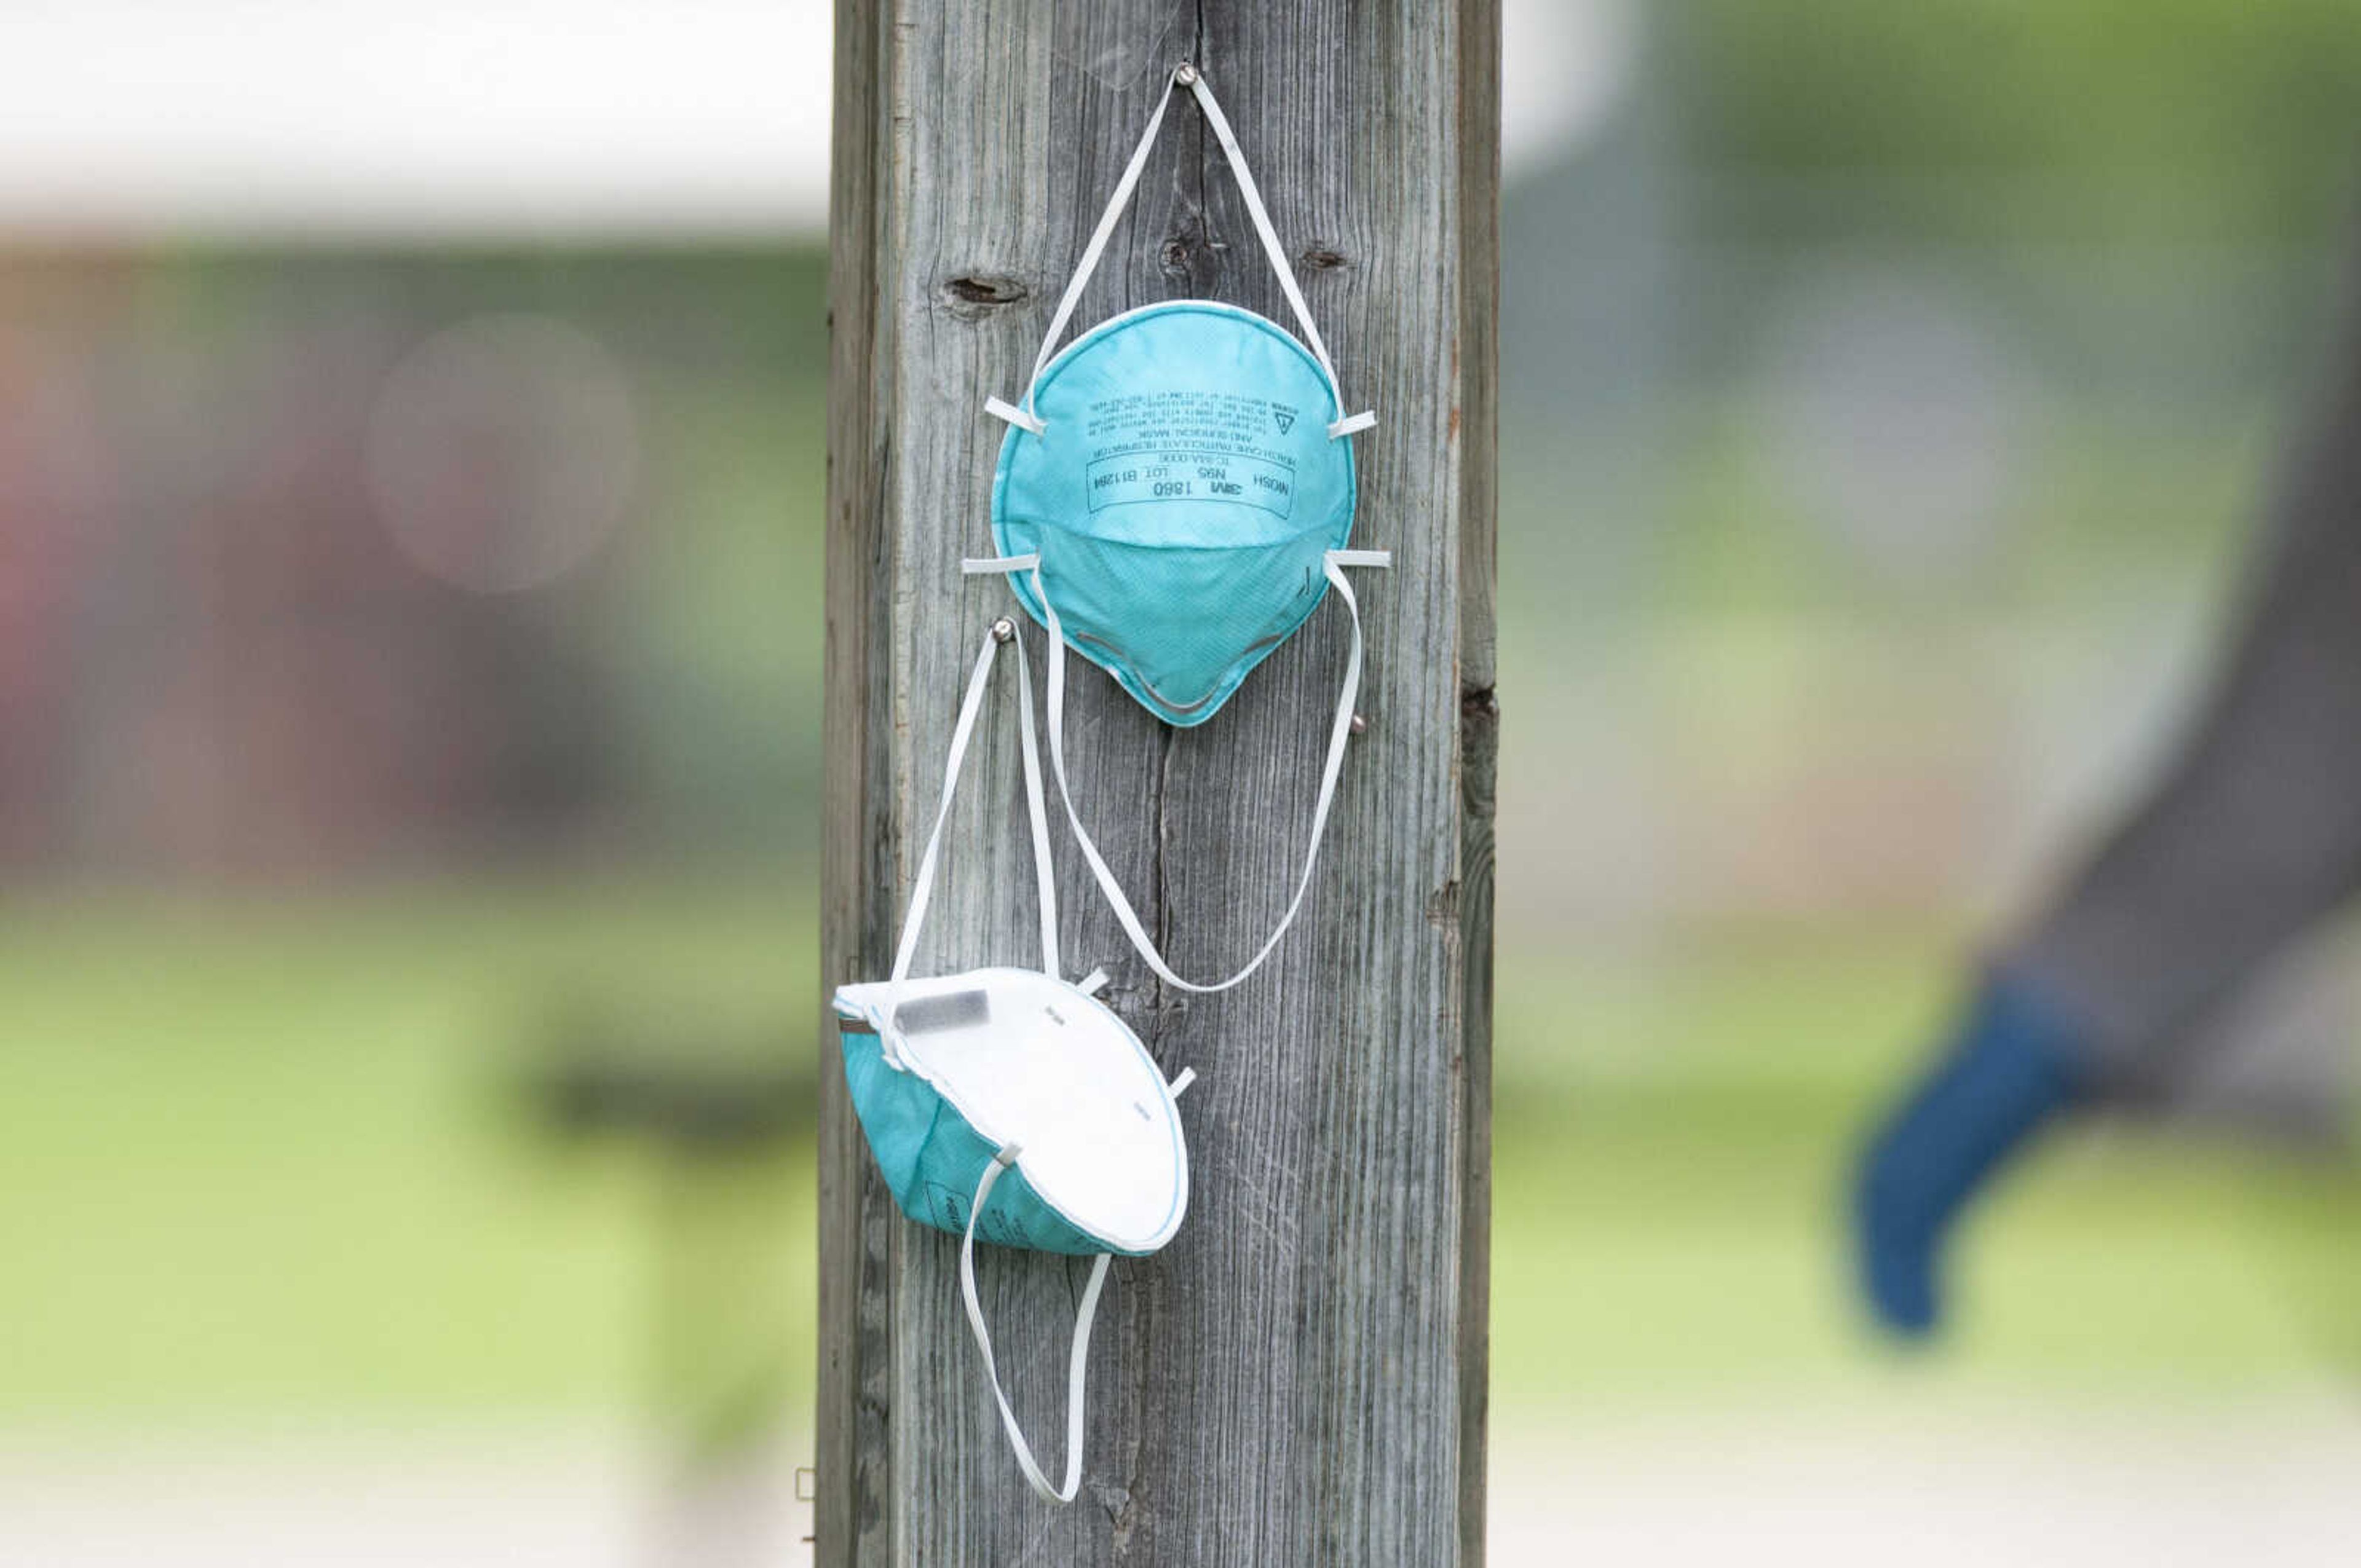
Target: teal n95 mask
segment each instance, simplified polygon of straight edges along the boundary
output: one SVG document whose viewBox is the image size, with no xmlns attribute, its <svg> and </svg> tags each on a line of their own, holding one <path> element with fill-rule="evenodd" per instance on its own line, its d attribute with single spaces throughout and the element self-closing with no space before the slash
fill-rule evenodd
<svg viewBox="0 0 2361 1568">
<path fill-rule="evenodd" d="M 1201 73 L 1186 63 L 1175 70 L 1053 315 L 1020 403 L 988 398 L 985 409 L 1007 422 L 991 498 L 995 558 L 965 563 L 971 572 L 1007 572 L 1019 604 L 1049 632 L 1049 721 L 1051 761 L 1079 846 L 1126 935 L 1156 974 L 1183 991 L 1224 991 L 1255 972 L 1292 922 L 1308 890 L 1347 740 L 1362 663 L 1358 607 L 1342 569 L 1388 565 L 1385 552 L 1348 550 L 1357 491 L 1350 435 L 1375 424 L 1373 413 L 1346 414 L 1337 375 L 1231 127 Z M 1063 688 L 1066 649 L 1104 668 L 1148 711 L 1175 727 L 1202 724 L 1303 623 L 1333 587 L 1350 617 L 1352 640 L 1301 874 L 1287 913 L 1246 966 L 1217 984 L 1185 981 L 1167 965 L 1075 813 L 1064 762 Z M 1170 301 L 1125 313 L 1056 348 L 1142 173 L 1176 85 L 1189 88 L 1218 141 L 1302 337 L 1250 311 L 1206 301 Z"/>
<path fill-rule="evenodd" d="M 1168 1084 L 1137 1036 L 1093 994 L 1105 980 L 1096 972 L 1077 985 L 1060 979 L 1055 898 L 1030 689 L 1015 626 L 1004 620 L 987 635 L 971 677 L 951 742 L 939 810 L 923 854 L 888 980 L 840 986 L 834 995 L 850 1098 L 883 1177 L 906 1216 L 960 1237 L 963 1304 L 1011 1444 L 1029 1486 L 1048 1501 L 1070 1502 L 1079 1487 L 1088 1340 L 1111 1255 L 1150 1255 L 1174 1236 L 1187 1211 L 1189 1159 L 1175 1102 L 1192 1074 Z M 1042 969 L 988 968 L 937 978 L 908 977 L 935 879 L 942 834 L 998 647 L 1006 641 L 1017 648 L 1025 781 L 1040 907 Z M 1037 1463 L 1001 1384 L 975 1285 L 974 1249 L 978 1238 L 1005 1246 L 1095 1257 L 1079 1309 L 1070 1354 L 1066 1475 L 1054 1487 Z"/>
</svg>

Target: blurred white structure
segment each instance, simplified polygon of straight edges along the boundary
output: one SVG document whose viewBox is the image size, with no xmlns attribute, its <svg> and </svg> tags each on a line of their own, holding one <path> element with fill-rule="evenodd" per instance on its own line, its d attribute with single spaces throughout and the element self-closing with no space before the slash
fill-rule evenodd
<svg viewBox="0 0 2361 1568">
<path fill-rule="evenodd" d="M 832 7 L 817 0 L 678 0 L 661 5 L 561 0 L 231 0 L 198 6 L 157 0 L 79 0 L 73 5 L 10 6 L 0 29 L 8 87 L 0 106 L 0 231 L 75 239 L 177 231 L 273 236 L 638 236 L 676 233 L 816 236 L 825 228 Z"/>
<path fill-rule="evenodd" d="M 817 238 L 826 228 L 832 8 L 825 0 L 677 0 L 664 5 L 580 0 L 230 0 L 197 6 L 163 0 L 78 0 L 71 5 L 9 6 L 0 20 L 0 237 L 108 241 L 159 233 L 315 238 L 635 238 L 681 235 Z M 1598 125 L 1632 75 L 1629 0 L 1508 0 L 1505 151 L 1512 170 L 1541 162 Z"/>
</svg>

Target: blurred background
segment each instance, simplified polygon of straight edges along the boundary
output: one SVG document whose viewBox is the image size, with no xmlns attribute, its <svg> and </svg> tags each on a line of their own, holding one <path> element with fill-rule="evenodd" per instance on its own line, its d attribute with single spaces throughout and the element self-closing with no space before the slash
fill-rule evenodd
<svg viewBox="0 0 2361 1568">
<path fill-rule="evenodd" d="M 0 1563 L 800 1562 L 812 1372 L 811 1052 L 814 1027 L 828 21 L 820 7 L 703 0 L 636 13 L 524 0 L 185 7 L 92 0 L 0 26 Z M 1848 1293 L 1838 1195 L 1861 1126 L 1939 1024 L 1981 933 L 2025 905 L 2169 738 L 2193 689 L 2330 314 L 2338 255 L 2361 203 L 2361 5 L 2346 0 L 1510 1 L 1505 142 L 1501 871 L 1495 1305 L 1495 1560 L 1714 1563 L 2334 1561 L 2361 1530 L 2361 1169 L 2345 1140 L 2361 954 L 2339 937 L 2239 1000 L 2215 1069 L 2162 1106 L 2049 1146 L 1971 1233 L 1959 1329 L 1928 1355 L 1881 1346 Z"/>
</svg>

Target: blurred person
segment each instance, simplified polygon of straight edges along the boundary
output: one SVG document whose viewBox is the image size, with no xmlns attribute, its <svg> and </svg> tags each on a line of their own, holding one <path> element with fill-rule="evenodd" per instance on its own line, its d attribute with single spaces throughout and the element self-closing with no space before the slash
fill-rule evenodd
<svg viewBox="0 0 2361 1568">
<path fill-rule="evenodd" d="M 1856 1172 L 1852 1214 L 1861 1282 L 1878 1321 L 1906 1336 L 1927 1334 L 1942 1317 L 1941 1263 L 1946 1238 L 1975 1195 L 2046 1131 L 2157 1085 L 2186 1066 L 2191 1029 L 2361 888 L 2361 249 L 2356 250 L 2327 380 L 2285 462 L 2259 537 L 2224 661 L 2191 727 L 2159 774 L 2033 918 L 1995 943 L 1949 1036 L 1877 1130 Z"/>
</svg>

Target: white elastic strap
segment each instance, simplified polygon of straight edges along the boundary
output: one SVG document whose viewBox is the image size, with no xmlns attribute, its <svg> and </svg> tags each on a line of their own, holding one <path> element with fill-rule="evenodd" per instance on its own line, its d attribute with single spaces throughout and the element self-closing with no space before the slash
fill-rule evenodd
<svg viewBox="0 0 2361 1568">
<path fill-rule="evenodd" d="M 1257 231 L 1283 292 L 1299 323 L 1308 345 L 1323 371 L 1341 411 L 1345 405 L 1334 367 L 1297 282 L 1291 262 L 1279 241 L 1235 133 L 1217 102 L 1202 70 L 1193 73 L 1191 87 L 1202 113 L 1211 126 L 1240 189 L 1250 219 Z"/>
<path fill-rule="evenodd" d="M 973 1199 L 961 1253 L 961 1288 L 971 1330 L 982 1354 L 1008 1441 L 1029 1487 L 1046 1502 L 1069 1504 L 1078 1493 L 1081 1475 L 1088 1343 L 1111 1255 L 1102 1254 L 1095 1259 L 1077 1313 L 1070 1354 L 1065 1476 L 1062 1487 L 1052 1487 L 1035 1458 L 997 1375 L 996 1362 L 976 1288 L 973 1260 L 976 1229 L 989 1194 L 1003 1171 L 1013 1163 L 1018 1151 L 1013 1146 L 1004 1148 L 983 1172 Z"/>
<path fill-rule="evenodd" d="M 988 629 L 972 673 L 951 738 L 939 811 L 923 853 L 889 977 L 889 995 L 880 1036 L 882 1048 L 891 1060 L 900 1061 L 895 1022 L 898 1010 L 900 986 L 907 975 L 929 904 L 945 828 L 999 643 L 997 634 Z M 1044 791 L 1039 773 L 1029 680 L 1022 642 L 1017 641 L 1020 667 L 1020 714 L 1025 752 L 1024 762 L 1036 868 L 1045 972 L 1058 976 L 1057 918 Z"/>
<path fill-rule="evenodd" d="M 1341 595 L 1350 620 L 1351 638 L 1346 666 L 1334 715 L 1302 870 L 1285 915 L 1242 970 L 1218 983 L 1198 983 L 1180 977 L 1166 962 L 1082 824 L 1073 803 L 1063 755 L 1063 698 L 1065 652 L 1060 622 L 1045 589 L 1038 565 L 1031 571 L 1032 586 L 1042 608 L 1049 636 L 1048 721 L 1051 763 L 1077 843 L 1126 937 L 1155 974 L 1180 990 L 1201 993 L 1219 992 L 1237 985 L 1258 969 L 1296 918 L 1309 889 L 1346 747 L 1362 666 L 1363 644 L 1356 599 L 1342 571 L 1345 565 L 1373 564 L 1347 559 L 1349 555 L 1385 556 L 1383 552 L 1329 552 L 1323 564 L 1326 579 Z"/>
<path fill-rule="evenodd" d="M 1043 971 L 1054 977 L 1060 976 L 1055 888 L 1027 658 L 1020 629 L 1011 637 L 1016 647 L 1020 666 L 1019 693 L 1025 784 L 1033 840 L 1044 959 Z M 972 576 L 1005 574 L 1036 567 L 1039 559 L 1036 554 L 1004 557 L 961 559 L 962 574 Z"/>
<path fill-rule="evenodd" d="M 1027 383 L 1020 419 L 1013 421 L 1039 434 L 1046 429 L 1034 411 L 1035 387 L 1070 322 L 1089 280 L 1141 177 L 1170 103 L 1175 78 L 1169 75 L 1140 139 L 1082 255 L 1073 276 L 1059 303 Z"/>
<path fill-rule="evenodd" d="M 1010 404 L 996 396 L 987 396 L 984 406 L 986 412 L 1038 435 L 1046 433 L 1047 424 L 1027 410 Z"/>
<path fill-rule="evenodd" d="M 1039 435 L 1047 429 L 1034 410 L 1038 383 L 1070 323 L 1082 295 L 1135 191 L 1158 135 L 1179 75 L 1178 69 L 1167 81 L 1140 139 L 1080 258 L 1074 273 L 1053 315 L 1028 379 L 1021 408 L 987 397 L 986 411 Z M 1232 128 L 1201 71 L 1191 71 L 1190 86 L 1234 174 L 1251 221 L 1307 345 L 1323 370 L 1340 411 L 1345 406 L 1337 374 Z M 1343 417 L 1326 428 L 1332 439 L 1375 425 L 1375 413 L 1371 412 Z"/>
<path fill-rule="evenodd" d="M 961 559 L 961 572 L 968 576 L 1002 575 L 1031 570 L 1038 565 L 1038 553 L 1019 555 Z"/>
<path fill-rule="evenodd" d="M 888 980 L 892 988 L 880 1036 L 883 1049 L 896 1058 L 895 1020 L 898 1008 L 900 984 L 906 977 L 930 900 L 943 831 L 952 806 L 967 746 L 971 739 L 997 648 L 997 639 L 987 630 L 964 695 L 947 758 L 944 783 L 937 816 L 922 856 Z"/>
<path fill-rule="evenodd" d="M 1035 866 L 1044 973 L 1054 979 L 1060 977 L 1057 904 L 1029 669 L 1021 628 L 1013 627 L 1011 639 L 1018 656 L 1018 684 L 1023 773 Z"/>
</svg>

